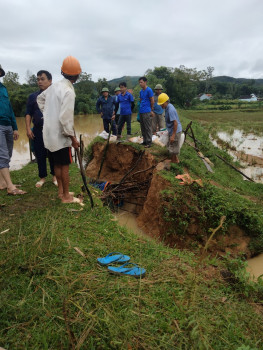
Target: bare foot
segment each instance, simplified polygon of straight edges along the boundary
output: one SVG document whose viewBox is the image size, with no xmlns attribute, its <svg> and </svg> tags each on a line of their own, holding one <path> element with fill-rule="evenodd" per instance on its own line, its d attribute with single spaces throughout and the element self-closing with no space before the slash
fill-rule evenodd
<svg viewBox="0 0 263 350">
<path fill-rule="evenodd" d="M 58 198 L 62 199 L 63 197 L 63 193 L 59 194 L 58 193 Z M 69 192 L 69 194 L 72 198 L 74 196 L 75 192 Z"/>
</svg>

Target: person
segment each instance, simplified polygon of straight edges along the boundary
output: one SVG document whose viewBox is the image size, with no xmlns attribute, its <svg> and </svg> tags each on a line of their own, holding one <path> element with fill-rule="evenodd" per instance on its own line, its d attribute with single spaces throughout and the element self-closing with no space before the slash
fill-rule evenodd
<svg viewBox="0 0 263 350">
<path fill-rule="evenodd" d="M 76 149 L 80 146 L 75 136 L 74 125 L 74 113 L 75 95 L 73 83 L 76 82 L 81 72 L 81 67 L 79 62 L 74 56 L 69 56 L 64 59 L 61 69 L 63 80 L 51 85 L 45 90 L 37 96 L 37 102 L 40 110 L 43 114 L 44 121 L 43 130 L 43 137 L 45 148 L 47 148 L 49 152 L 49 157 L 54 161 L 54 169 L 58 184 L 58 197 L 61 199 L 62 203 L 80 203 L 80 199 L 73 196 L 73 193 L 69 192 L 69 165 L 72 161 L 71 150 L 71 146 Z"/>
<path fill-rule="evenodd" d="M 115 118 L 116 128 L 118 125 L 120 113 L 120 104 L 119 107 L 117 111 L 115 111 Z M 115 101 L 117 104 L 118 95 L 121 93 L 120 88 L 121 87 L 116 87 L 114 91 L 115 93 Z"/>
<path fill-rule="evenodd" d="M 147 79 L 146 77 L 142 77 L 140 78 L 139 79 L 139 83 L 142 89 L 141 88 L 140 95 L 140 122 L 141 130 L 143 138 L 143 143 L 142 143 L 146 149 L 147 148 L 151 147 L 152 139 L 152 121 L 151 119 L 154 115 L 153 108 L 154 110 L 154 103 L 153 92 L 151 88 L 147 86 Z"/>
<path fill-rule="evenodd" d="M 131 93 L 127 91 L 127 86 L 126 82 L 121 82 L 119 85 L 121 92 L 118 96 L 117 103 L 115 110 L 116 111 L 119 107 L 120 105 L 120 115 L 117 132 L 117 140 L 121 140 L 121 134 L 125 123 L 126 121 L 127 129 L 127 138 L 128 140 L 131 136 L 131 118 L 132 110 L 134 107 L 134 99 Z"/>
<path fill-rule="evenodd" d="M 34 185 L 38 188 L 42 187 L 45 182 L 47 175 L 47 169 L 46 158 L 48 154 L 47 150 L 44 146 L 43 137 L 43 116 L 40 110 L 36 101 L 38 95 L 48 88 L 52 83 L 52 75 L 48 71 L 44 70 L 40 70 L 37 74 L 37 83 L 40 90 L 29 95 L 26 108 L 25 119 L 27 135 L 29 139 L 33 141 L 35 154 L 38 166 L 38 173 L 40 180 Z M 57 181 L 55 175 L 54 169 L 54 165 L 51 159 L 49 157 L 50 172 L 53 176 L 52 182 L 57 186 Z M 31 130 L 31 120 L 33 123 L 33 130 Z"/>
<path fill-rule="evenodd" d="M 116 135 L 117 131 L 116 129 L 116 125 L 115 121 L 113 117 L 115 116 L 115 111 L 114 109 L 116 104 L 116 99 L 109 95 L 109 89 L 105 87 L 101 90 L 102 95 L 98 99 L 96 105 L 97 112 L 100 114 L 103 121 L 104 130 L 108 133 L 109 133 L 109 127 L 110 123 L 112 125 L 112 129 L 113 135 Z"/>
<path fill-rule="evenodd" d="M 154 115 L 152 118 L 152 133 L 156 135 L 156 131 L 158 131 L 164 128 L 165 126 L 164 112 L 162 108 L 162 107 L 157 104 L 158 100 L 158 96 L 163 92 L 163 88 L 161 84 L 157 84 L 155 87 L 154 100 L 154 108 L 153 113 L 154 111 Z"/>
<path fill-rule="evenodd" d="M 14 140 L 18 140 L 19 136 L 17 125 L 14 113 L 11 105 L 6 87 L 0 82 L 0 190 L 6 189 L 9 195 L 22 195 L 27 192 L 17 188 L 17 185 L 14 185 L 11 179 L 9 168 L 9 164 L 12 156 L 13 148 L 13 144 Z M 3 77 L 5 75 L 5 71 L 0 67 L 0 77 Z"/>
<path fill-rule="evenodd" d="M 179 158 L 178 156 L 180 152 L 180 141 L 182 130 L 182 126 L 179 117 L 175 108 L 170 102 L 168 94 L 162 93 L 158 96 L 158 105 L 160 105 L 164 110 L 165 108 L 165 117 L 166 129 L 167 127 L 169 137 L 168 146 L 169 153 L 171 154 L 171 162 L 174 163 L 179 163 Z"/>
</svg>

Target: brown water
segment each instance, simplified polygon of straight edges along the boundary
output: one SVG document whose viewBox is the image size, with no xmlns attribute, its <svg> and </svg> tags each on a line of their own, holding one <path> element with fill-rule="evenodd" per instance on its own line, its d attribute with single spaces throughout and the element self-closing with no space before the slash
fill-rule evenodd
<svg viewBox="0 0 263 350">
<path fill-rule="evenodd" d="M 262 275 L 262 280 L 263 278 L 263 254 L 261 254 L 253 258 L 248 260 L 247 263 L 248 263 L 247 270 L 252 276 L 252 278 L 258 279 L 257 278 Z"/>
<path fill-rule="evenodd" d="M 26 134 L 25 119 L 22 117 L 16 119 L 20 136 L 18 140 L 14 142 L 13 155 L 10 164 L 10 170 L 17 170 L 21 168 L 25 165 L 30 162 L 29 144 L 28 139 Z M 78 139 L 80 134 L 82 134 L 82 139 L 84 143 L 85 147 L 91 142 L 91 140 L 103 131 L 103 124 L 100 115 L 93 115 L 79 116 L 75 116 L 75 122 L 74 120 L 76 134 Z"/>
</svg>

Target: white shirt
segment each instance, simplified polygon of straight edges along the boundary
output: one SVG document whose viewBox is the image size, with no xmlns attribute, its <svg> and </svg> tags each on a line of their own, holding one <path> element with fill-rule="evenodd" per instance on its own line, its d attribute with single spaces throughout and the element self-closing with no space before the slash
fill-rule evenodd
<svg viewBox="0 0 263 350">
<path fill-rule="evenodd" d="M 54 152 L 66 147 L 70 147 L 72 143 L 70 138 L 67 136 L 74 136 L 74 114 L 75 94 L 73 84 L 67 79 L 64 78 L 60 81 L 53 84 L 45 90 L 37 97 L 37 101 L 39 108 L 43 114 L 44 121 L 43 130 L 43 138 L 45 147 L 50 151 Z"/>
</svg>

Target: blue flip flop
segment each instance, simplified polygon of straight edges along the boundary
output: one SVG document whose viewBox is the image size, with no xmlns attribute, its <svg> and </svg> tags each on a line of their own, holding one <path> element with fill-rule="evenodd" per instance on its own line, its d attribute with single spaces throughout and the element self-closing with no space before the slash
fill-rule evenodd
<svg viewBox="0 0 263 350">
<path fill-rule="evenodd" d="M 119 252 L 111 252 L 113 253 L 109 253 L 106 257 L 101 258 L 97 258 L 97 262 L 101 265 L 108 265 L 112 263 L 124 263 L 129 261 L 130 259 L 130 257 Z"/>
<path fill-rule="evenodd" d="M 143 268 L 140 268 L 138 265 L 133 263 L 128 262 L 123 265 L 119 267 L 108 266 L 108 271 L 113 274 L 119 275 L 123 275 L 132 276 L 136 278 L 142 278 L 145 276 L 146 272 L 147 271 Z M 131 267 L 126 267 L 126 266 L 130 266 Z"/>
</svg>

